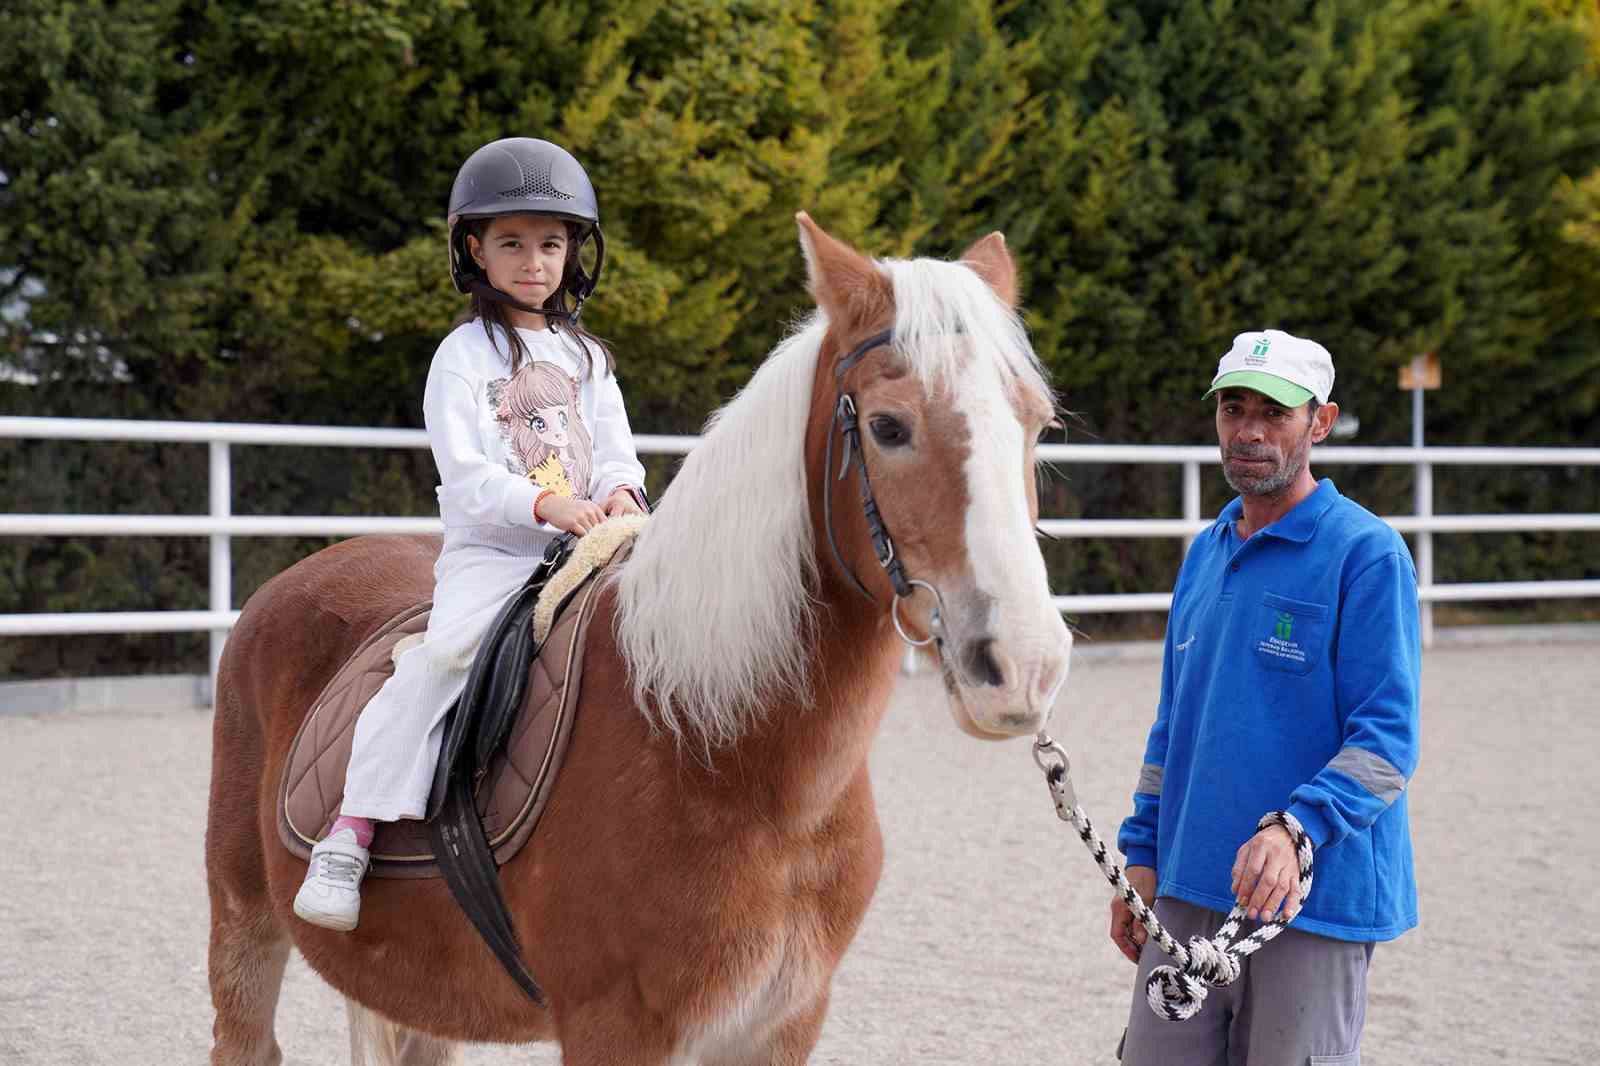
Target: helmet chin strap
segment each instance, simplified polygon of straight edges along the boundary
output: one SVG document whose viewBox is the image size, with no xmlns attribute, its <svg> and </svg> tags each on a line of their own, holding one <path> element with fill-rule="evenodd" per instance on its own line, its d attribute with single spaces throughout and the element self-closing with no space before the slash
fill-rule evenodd
<svg viewBox="0 0 1600 1066">
<path fill-rule="evenodd" d="M 481 279 L 473 279 L 469 290 L 471 294 L 501 305 L 508 306 L 525 313 L 543 316 L 553 330 L 552 320 L 562 321 L 572 324 L 576 324 L 581 313 L 581 301 L 577 302 L 577 306 L 571 311 L 556 308 L 538 307 L 525 303 Z"/>
</svg>

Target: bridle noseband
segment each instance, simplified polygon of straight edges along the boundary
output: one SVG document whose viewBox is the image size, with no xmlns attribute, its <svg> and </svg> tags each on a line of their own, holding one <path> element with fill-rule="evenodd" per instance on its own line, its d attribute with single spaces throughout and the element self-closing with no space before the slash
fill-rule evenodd
<svg viewBox="0 0 1600 1066">
<path fill-rule="evenodd" d="M 858 413 L 853 393 L 843 391 L 842 376 L 870 352 L 893 343 L 893 331 L 891 327 L 870 336 L 862 341 L 836 365 L 834 374 L 839 391 L 834 410 L 833 427 L 828 434 L 825 464 L 825 476 L 832 470 L 835 435 L 843 438 L 845 450 L 836 476 L 841 482 L 848 474 L 853 460 L 859 476 L 861 502 L 877 561 L 888 577 L 894 593 L 891 618 L 898 634 L 905 643 L 914 647 L 926 646 L 937 641 L 942 645 L 942 598 L 936 588 L 925 581 L 907 578 L 873 494 L 864 451 L 861 443 Z M 933 595 L 935 602 L 927 637 L 917 641 L 908 635 L 900 617 L 900 602 L 911 596 L 919 586 Z M 838 548 L 831 515 L 831 493 L 825 486 L 823 493 L 824 520 L 829 546 L 834 559 L 860 593 L 875 604 L 876 599 L 844 560 Z"/>
</svg>

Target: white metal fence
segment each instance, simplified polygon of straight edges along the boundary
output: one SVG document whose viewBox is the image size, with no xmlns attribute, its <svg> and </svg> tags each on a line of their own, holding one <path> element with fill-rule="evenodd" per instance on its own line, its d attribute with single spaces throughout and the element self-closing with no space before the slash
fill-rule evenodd
<svg viewBox="0 0 1600 1066">
<path fill-rule="evenodd" d="M 239 614 L 232 609 L 231 538 L 241 536 L 352 536 L 356 534 L 438 532 L 442 528 L 438 517 L 238 516 L 232 514 L 231 448 L 236 445 L 380 448 L 427 448 L 424 431 L 248 424 L 0 417 L 0 437 L 89 441 L 131 441 L 206 444 L 209 449 L 209 513 L 205 515 L 100 515 L 0 514 L 0 535 L 61 536 L 204 536 L 210 539 L 209 608 L 201 611 L 39 613 L 0 615 L 0 636 L 210 630 L 212 674 L 226 634 Z M 1600 514 L 1434 515 L 1433 470 L 1437 465 L 1600 466 L 1600 448 L 1318 447 L 1312 460 L 1318 469 L 1345 464 L 1402 464 L 1415 468 L 1415 513 L 1386 519 L 1401 532 L 1415 534 L 1424 643 L 1432 645 L 1432 603 L 1450 601 L 1600 597 L 1600 580 L 1435 584 L 1433 570 L 1433 535 L 1483 532 L 1600 531 Z M 1220 461 L 1215 446 L 1072 445 L 1041 446 L 1040 457 L 1054 463 L 1132 463 L 1178 465 L 1182 468 L 1182 519 L 1044 519 L 1039 524 L 1046 533 L 1059 538 L 1192 537 L 1210 524 L 1200 513 L 1200 467 Z M 1170 605 L 1170 591 L 1109 595 L 1058 595 L 1053 599 L 1063 612 L 1165 611 Z M 641 454 L 685 454 L 697 437 L 639 435 L 635 439 Z"/>
</svg>

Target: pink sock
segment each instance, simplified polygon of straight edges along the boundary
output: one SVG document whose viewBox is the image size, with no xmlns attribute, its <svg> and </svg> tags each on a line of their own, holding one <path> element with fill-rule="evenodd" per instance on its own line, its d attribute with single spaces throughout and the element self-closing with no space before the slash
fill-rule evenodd
<svg viewBox="0 0 1600 1066">
<path fill-rule="evenodd" d="M 370 819 L 359 817 L 340 815 L 336 820 L 329 832 L 330 836 L 334 833 L 347 828 L 354 832 L 356 843 L 363 848 L 369 848 L 375 832 L 374 824 Z"/>
</svg>

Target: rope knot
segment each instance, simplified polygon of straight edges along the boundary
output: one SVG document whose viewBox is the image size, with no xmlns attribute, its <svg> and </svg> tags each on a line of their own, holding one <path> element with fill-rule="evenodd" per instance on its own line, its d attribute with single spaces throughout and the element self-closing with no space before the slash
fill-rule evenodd
<svg viewBox="0 0 1600 1066">
<path fill-rule="evenodd" d="M 1210 987 L 1223 987 L 1239 979 L 1243 959 L 1280 933 L 1289 919 L 1270 920 L 1235 943 L 1227 943 L 1238 934 L 1247 909 L 1237 904 L 1219 929 L 1216 939 L 1192 938 L 1186 951 L 1164 928 L 1126 879 L 1124 871 L 1108 857 L 1108 849 L 1073 795 L 1066 752 L 1042 731 L 1033 749 L 1034 760 L 1044 774 L 1060 819 L 1070 822 L 1104 874 L 1162 951 L 1170 956 L 1187 960 L 1182 969 L 1169 965 L 1154 968 L 1147 979 L 1147 998 L 1154 1013 L 1168 1020 L 1184 1020 L 1198 1013 Z M 1312 882 L 1313 844 L 1299 822 L 1284 810 L 1267 813 L 1258 824 L 1258 830 L 1274 824 L 1284 826 L 1294 843 L 1300 871 L 1300 900 L 1308 899 Z"/>
<path fill-rule="evenodd" d="M 1241 971 L 1239 959 L 1210 939 L 1195 936 L 1190 939 L 1188 946 L 1190 960 L 1185 972 L 1213 987 L 1227 986 L 1237 979 Z"/>
<path fill-rule="evenodd" d="M 1147 980 L 1147 999 L 1155 1013 L 1168 1020 L 1186 1020 L 1200 1011 L 1210 987 L 1224 987 L 1237 979 L 1241 971 L 1239 958 L 1209 939 L 1197 936 L 1190 939 L 1188 946 L 1189 963 L 1180 971 L 1177 967 L 1166 965 L 1153 969 Z"/>
<path fill-rule="evenodd" d="M 1147 980 L 1147 999 L 1151 1008 L 1158 1016 L 1170 1021 L 1186 1020 L 1198 1013 L 1207 995 L 1207 988 L 1193 976 L 1170 965 L 1164 965 L 1153 969 Z"/>
</svg>

